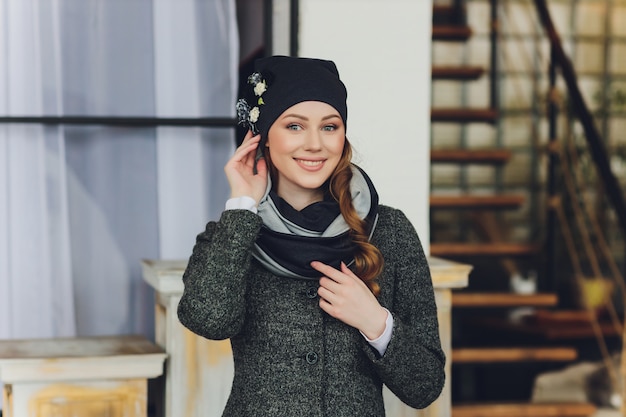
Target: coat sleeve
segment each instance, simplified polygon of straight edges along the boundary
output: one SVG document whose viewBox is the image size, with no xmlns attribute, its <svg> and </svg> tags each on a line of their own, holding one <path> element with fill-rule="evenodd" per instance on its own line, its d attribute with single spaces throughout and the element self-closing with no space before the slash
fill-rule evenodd
<svg viewBox="0 0 626 417">
<path fill-rule="evenodd" d="M 430 272 L 421 244 L 412 224 L 400 210 L 394 210 L 392 222 L 395 226 L 388 257 L 385 258 L 385 268 L 390 268 L 393 275 L 393 296 L 388 307 L 394 317 L 393 332 L 387 349 L 381 358 L 368 345 L 365 349 L 382 380 L 395 395 L 409 406 L 416 408 L 424 408 L 434 401 L 440 394 L 445 381 L 445 356 L 440 343 L 436 306 Z"/>
<path fill-rule="evenodd" d="M 183 325 L 193 332 L 208 339 L 220 340 L 235 336 L 241 328 L 245 317 L 245 297 L 247 282 L 246 278 L 251 265 L 251 249 L 259 232 L 262 222 L 260 217 L 248 210 L 228 210 L 223 212 L 218 222 L 209 222 L 204 232 L 198 235 L 186 269 L 183 275 L 184 291 L 178 306 L 178 318 Z"/>
</svg>

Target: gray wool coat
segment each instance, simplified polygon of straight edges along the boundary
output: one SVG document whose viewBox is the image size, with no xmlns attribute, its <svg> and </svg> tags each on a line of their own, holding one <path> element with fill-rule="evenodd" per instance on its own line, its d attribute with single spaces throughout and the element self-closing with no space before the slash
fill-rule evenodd
<svg viewBox="0 0 626 417">
<path fill-rule="evenodd" d="M 385 417 L 381 384 L 386 384 L 402 401 L 415 408 L 424 408 L 437 398 L 443 386 L 445 357 L 440 344 L 434 296 L 429 269 L 418 237 L 412 225 L 401 211 L 380 205 L 378 224 L 371 241 L 381 250 L 385 260 L 384 270 L 379 280 L 381 287 L 379 302 L 391 312 L 394 318 L 393 333 L 386 352 L 381 358 L 357 330 L 331 317 L 319 308 L 316 280 L 300 280 L 274 276 L 251 257 L 251 249 L 263 222 L 258 215 L 246 210 L 226 210 L 218 222 L 209 222 L 204 232 L 199 234 L 183 278 L 185 289 L 178 307 L 178 316 L 182 324 L 195 333 L 209 339 L 231 339 L 235 369 L 233 385 L 223 417 L 368 417 Z"/>
</svg>

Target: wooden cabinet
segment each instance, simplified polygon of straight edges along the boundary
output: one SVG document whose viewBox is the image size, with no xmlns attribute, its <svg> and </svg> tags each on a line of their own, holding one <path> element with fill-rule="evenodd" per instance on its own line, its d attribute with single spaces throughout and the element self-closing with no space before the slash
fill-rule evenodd
<svg viewBox="0 0 626 417">
<path fill-rule="evenodd" d="M 17 340 L 0 341 L 0 379 L 4 383 L 3 396 L 3 417 L 147 417 L 147 379 L 161 376 L 166 355 L 163 349 L 139 336 L 109 337 Z"/>
</svg>

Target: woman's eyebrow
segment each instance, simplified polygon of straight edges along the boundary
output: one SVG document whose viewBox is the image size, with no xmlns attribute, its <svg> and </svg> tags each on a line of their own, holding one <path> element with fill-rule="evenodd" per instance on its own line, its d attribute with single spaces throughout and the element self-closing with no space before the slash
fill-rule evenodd
<svg viewBox="0 0 626 417">
<path fill-rule="evenodd" d="M 303 115 L 297 114 L 288 114 L 283 117 L 283 118 L 294 117 L 292 118 L 297 118 L 308 122 L 309 118 Z M 322 120 L 326 120 L 334 118 L 339 118 L 340 116 L 335 114 L 331 114 L 322 118 Z"/>
<path fill-rule="evenodd" d="M 310 120 L 305 116 L 297 114 L 288 114 L 283 117 L 284 118 L 292 117 L 307 121 Z"/>
</svg>

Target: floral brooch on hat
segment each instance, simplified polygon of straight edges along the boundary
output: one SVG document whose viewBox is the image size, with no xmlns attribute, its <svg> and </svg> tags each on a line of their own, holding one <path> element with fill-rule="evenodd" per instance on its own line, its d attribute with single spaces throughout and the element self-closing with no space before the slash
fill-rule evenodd
<svg viewBox="0 0 626 417">
<path fill-rule="evenodd" d="M 248 84 L 252 84 L 256 102 L 253 107 L 244 99 L 239 99 L 236 104 L 236 108 L 238 120 L 238 124 L 247 125 L 253 133 L 255 135 L 259 133 L 258 129 L 256 125 L 260 115 L 260 108 L 264 103 L 262 96 L 267 89 L 267 84 L 260 73 L 256 72 L 248 76 Z"/>
</svg>

